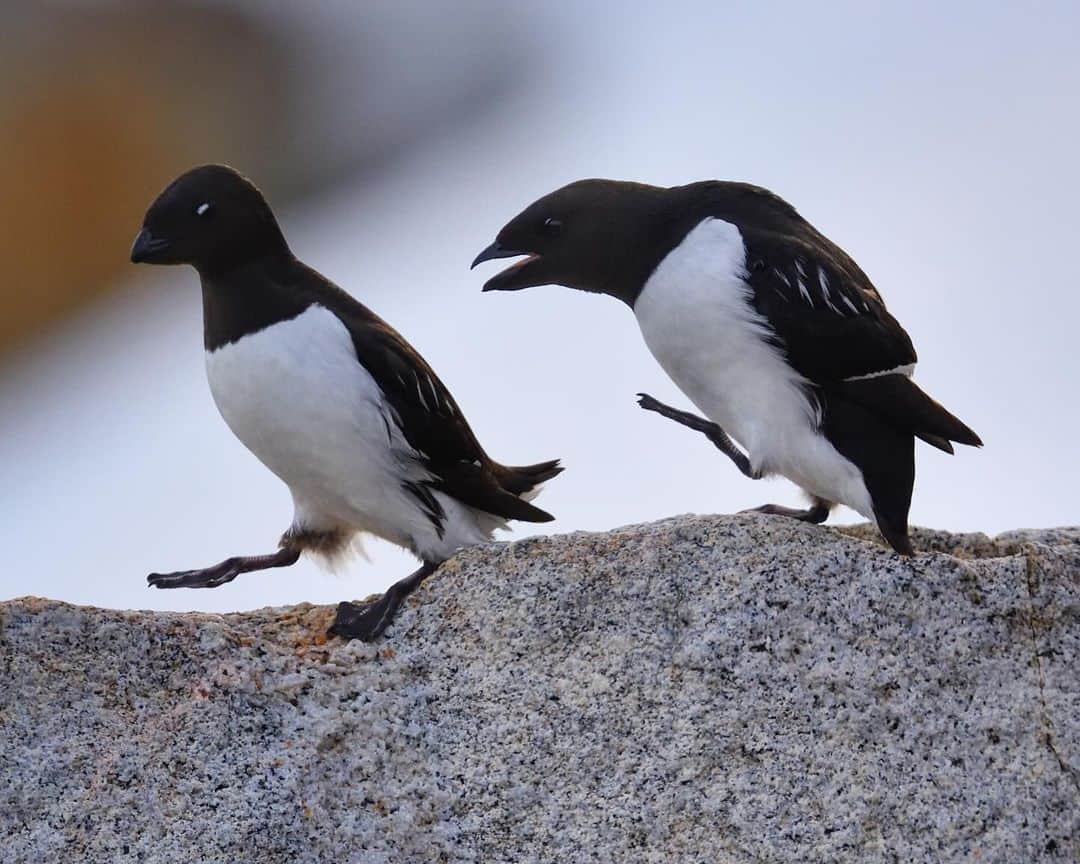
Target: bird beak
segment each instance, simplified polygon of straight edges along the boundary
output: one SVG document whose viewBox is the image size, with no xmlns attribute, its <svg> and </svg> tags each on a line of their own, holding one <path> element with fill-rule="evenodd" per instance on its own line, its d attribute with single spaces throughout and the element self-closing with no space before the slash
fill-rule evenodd
<svg viewBox="0 0 1080 864">
<path fill-rule="evenodd" d="M 475 258 L 470 267 L 470 270 L 475 268 L 479 264 L 486 261 L 510 257 L 514 257 L 529 254 L 525 252 L 505 248 L 497 240 L 486 248 Z"/>
<path fill-rule="evenodd" d="M 132 263 L 160 263 L 160 254 L 169 248 L 170 242 L 163 238 L 155 238 L 148 228 L 143 227 L 136 237 L 131 250 L 130 259 Z"/>
<path fill-rule="evenodd" d="M 546 282 L 546 278 L 538 278 L 537 265 L 542 264 L 540 254 L 504 248 L 497 240 L 480 253 L 473 262 L 471 269 L 483 262 L 495 259 L 515 257 L 522 258 L 488 280 L 482 288 L 482 292 L 495 291 L 514 291 Z"/>
</svg>

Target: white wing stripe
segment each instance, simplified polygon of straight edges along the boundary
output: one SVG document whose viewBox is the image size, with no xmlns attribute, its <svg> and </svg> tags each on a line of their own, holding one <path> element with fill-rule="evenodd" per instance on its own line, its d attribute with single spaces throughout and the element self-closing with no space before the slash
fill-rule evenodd
<svg viewBox="0 0 1080 864">
<path fill-rule="evenodd" d="M 814 305 L 806 285 L 803 278 L 801 276 L 798 280 L 798 287 L 801 295 L 812 309 Z"/>
</svg>

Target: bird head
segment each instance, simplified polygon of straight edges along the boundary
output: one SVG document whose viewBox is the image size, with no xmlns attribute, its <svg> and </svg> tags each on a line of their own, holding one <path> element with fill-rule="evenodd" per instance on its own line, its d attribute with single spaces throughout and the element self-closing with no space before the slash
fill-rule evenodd
<svg viewBox="0 0 1080 864">
<path fill-rule="evenodd" d="M 166 187 L 150 206 L 131 250 L 131 262 L 169 265 L 188 264 L 205 273 L 221 272 L 259 257 L 288 251 L 284 238 L 269 206 L 260 192 L 251 182 L 229 167 L 218 165 L 205 165 L 185 172 Z"/>
<path fill-rule="evenodd" d="M 483 291 L 513 291 L 546 284 L 556 284 L 578 290 L 611 295 L 631 305 L 655 264 L 648 241 L 654 217 L 662 216 L 667 190 L 642 184 L 590 178 L 572 183 L 541 198 L 524 209 L 499 231 L 494 242 L 477 256 L 471 267 L 489 260 L 512 257 L 522 258 L 485 282 Z"/>
</svg>

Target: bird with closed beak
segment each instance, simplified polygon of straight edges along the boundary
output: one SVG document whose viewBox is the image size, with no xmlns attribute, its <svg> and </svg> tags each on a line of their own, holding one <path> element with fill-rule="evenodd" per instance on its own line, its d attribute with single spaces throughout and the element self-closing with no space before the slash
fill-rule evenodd
<svg viewBox="0 0 1080 864">
<path fill-rule="evenodd" d="M 759 511 L 822 523 L 838 502 L 873 520 L 896 553 L 913 554 L 907 526 L 915 475 L 914 444 L 916 437 L 950 454 L 953 442 L 981 447 L 981 438 L 913 383 L 916 349 L 867 276 L 844 251 L 820 233 L 785 200 L 761 187 L 735 182 L 708 181 L 668 188 L 629 182 L 594 179 L 575 182 L 537 200 L 512 219 L 472 264 L 509 256 L 522 258 L 487 281 L 484 291 L 513 291 L 548 283 L 613 296 L 632 308 L 647 346 L 664 370 L 705 417 L 677 409 L 639 393 L 641 406 L 705 434 L 750 479 L 782 474 L 810 495 L 811 506 L 803 510 L 765 504 Z"/>
<path fill-rule="evenodd" d="M 241 573 L 291 565 L 305 552 L 332 564 L 345 557 L 361 534 L 372 534 L 411 551 L 423 562 L 418 570 L 393 585 L 373 604 L 340 603 L 330 632 L 370 642 L 383 632 L 406 597 L 459 548 L 486 541 L 509 521 L 548 522 L 554 517 L 528 502 L 546 481 L 562 471 L 557 460 L 519 467 L 501 465 L 486 454 L 447 388 L 420 355 L 387 322 L 293 255 L 267 202 L 254 184 L 227 166 L 209 165 L 190 170 L 167 186 L 149 208 L 130 254 L 134 263 L 193 266 L 201 281 L 206 368 L 212 396 L 226 423 L 245 446 L 290 488 L 295 514 L 275 553 L 231 558 L 204 569 L 149 575 L 149 584 L 161 588 L 221 586 Z"/>
</svg>

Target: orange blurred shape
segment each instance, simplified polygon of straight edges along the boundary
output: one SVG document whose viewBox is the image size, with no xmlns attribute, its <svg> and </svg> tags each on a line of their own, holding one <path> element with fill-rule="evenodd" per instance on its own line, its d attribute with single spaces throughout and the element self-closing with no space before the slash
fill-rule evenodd
<svg viewBox="0 0 1080 864">
<path fill-rule="evenodd" d="M 159 186 L 168 166 L 183 160 L 159 101 L 132 83 L 146 78 L 117 67 L 98 71 L 90 78 L 75 74 L 55 76 L 6 111 L 12 116 L 3 124 L 4 158 L 0 160 L 0 187 L 4 192 L 0 213 L 0 259 L 7 265 L 0 293 L 4 310 L 0 318 L 0 348 L 10 347 L 83 302 L 102 293 L 127 264 L 127 251 L 148 200 L 147 191 Z"/>
</svg>

